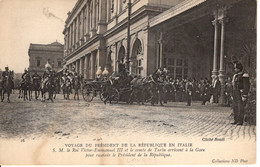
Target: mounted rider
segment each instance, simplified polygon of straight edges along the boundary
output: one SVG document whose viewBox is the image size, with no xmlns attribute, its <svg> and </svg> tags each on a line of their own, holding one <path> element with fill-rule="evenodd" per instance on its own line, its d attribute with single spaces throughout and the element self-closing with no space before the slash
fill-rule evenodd
<svg viewBox="0 0 260 167">
<path fill-rule="evenodd" d="M 71 84 L 75 76 L 76 72 L 75 69 L 76 71 L 74 64 L 71 69 L 71 71 L 68 71 L 68 79 L 69 77 Z"/>
<path fill-rule="evenodd" d="M 52 70 L 52 66 L 47 62 L 46 66 L 45 64 L 45 69 L 44 73 L 42 77 L 42 89 L 45 87 L 47 82 L 51 76 L 53 72 Z"/>
<path fill-rule="evenodd" d="M 31 77 L 27 69 L 25 69 L 23 74 L 22 75 L 22 84 L 26 82 L 27 81 L 29 81 L 30 83 Z"/>
<path fill-rule="evenodd" d="M 33 84 L 39 83 L 41 81 L 41 77 L 35 70 L 35 72 L 32 76 Z"/>
<path fill-rule="evenodd" d="M 5 70 L 2 74 L 2 79 L 3 77 L 2 84 L 1 86 L 5 85 L 4 84 L 7 80 L 9 75 L 12 75 L 11 70 L 10 72 L 8 67 L 9 66 L 5 67 Z M 14 87 L 13 76 L 11 76 L 11 84 L 13 90 Z"/>
</svg>

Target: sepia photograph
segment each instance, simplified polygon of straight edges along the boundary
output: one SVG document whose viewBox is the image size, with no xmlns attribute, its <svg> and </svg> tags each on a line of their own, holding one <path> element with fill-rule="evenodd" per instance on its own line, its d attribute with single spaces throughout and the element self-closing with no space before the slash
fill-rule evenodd
<svg viewBox="0 0 260 167">
<path fill-rule="evenodd" d="M 256 110 L 257 18 L 257 0 L 251 0 L 0 0 L 0 92 L 0 165 L 205 165 L 253 165 L 257 163 L 256 152 L 257 124 Z"/>
</svg>

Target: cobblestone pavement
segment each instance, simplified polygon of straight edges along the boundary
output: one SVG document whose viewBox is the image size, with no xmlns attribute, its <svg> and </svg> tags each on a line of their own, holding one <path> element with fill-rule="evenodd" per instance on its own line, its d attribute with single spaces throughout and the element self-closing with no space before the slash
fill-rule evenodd
<svg viewBox="0 0 260 167">
<path fill-rule="evenodd" d="M 166 137 L 223 137 L 227 140 L 237 140 L 239 139 L 256 141 L 256 126 L 245 123 L 243 126 L 230 125 L 233 120 L 231 116 L 232 110 L 227 107 L 222 107 L 212 104 L 208 104 L 204 107 L 198 102 L 193 102 L 192 107 L 186 106 L 184 102 L 171 102 L 163 106 L 151 106 L 150 104 L 142 105 L 129 105 L 122 103 L 111 105 L 109 104 L 105 105 L 98 99 L 94 99 L 92 102 L 88 103 L 81 99 L 80 101 L 68 100 L 63 100 L 62 95 L 58 95 L 53 104 L 49 101 L 45 102 L 40 102 L 40 100 L 24 101 L 18 98 L 18 94 L 11 94 L 11 103 L 4 102 L 0 104 L 0 138 L 37 138 L 46 135 L 55 139 L 68 138 L 79 138 L 83 135 L 94 134 L 108 136 L 118 135 L 122 136 L 144 134 L 155 136 Z"/>
</svg>

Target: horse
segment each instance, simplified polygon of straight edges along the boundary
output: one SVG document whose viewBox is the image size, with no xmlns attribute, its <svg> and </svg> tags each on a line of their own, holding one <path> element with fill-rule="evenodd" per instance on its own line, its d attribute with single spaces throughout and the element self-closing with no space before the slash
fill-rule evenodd
<svg viewBox="0 0 260 167">
<path fill-rule="evenodd" d="M 72 90 L 72 85 L 70 80 L 67 76 L 64 80 L 64 83 L 62 87 L 64 98 L 65 100 L 69 100 L 69 96 Z"/>
<path fill-rule="evenodd" d="M 7 76 L 7 79 L 6 80 L 1 82 L 1 100 L 3 103 L 5 93 L 7 93 L 7 102 L 10 103 L 10 95 L 12 91 L 12 80 L 13 72 L 9 72 Z"/>
<path fill-rule="evenodd" d="M 42 85 L 41 91 L 42 97 L 41 101 L 43 102 L 46 100 L 46 96 L 45 95 L 47 91 L 49 95 L 49 97 L 48 99 L 50 99 L 52 103 L 53 101 L 54 103 L 53 99 L 54 99 L 53 95 L 55 91 L 56 87 L 56 84 L 54 75 L 51 75 L 48 80 L 49 81 L 46 81 L 45 85 Z"/>
<path fill-rule="evenodd" d="M 38 98 L 40 94 L 41 89 L 41 85 L 40 80 L 34 80 L 32 84 L 32 88 L 31 86 L 32 89 L 31 90 L 35 92 L 35 99 L 39 99 Z M 32 91 L 31 94 L 32 96 Z"/>
<path fill-rule="evenodd" d="M 79 90 L 81 89 L 81 85 L 82 79 L 79 77 L 75 77 L 73 80 L 73 88 L 75 92 L 74 95 L 74 100 L 76 100 L 76 96 L 77 96 L 77 100 L 79 100 Z"/>
<path fill-rule="evenodd" d="M 23 98 L 23 88 L 24 82 L 21 82 L 18 88 L 19 90 L 19 94 L 18 98 L 21 99 L 19 98 Z"/>
<path fill-rule="evenodd" d="M 31 85 L 30 78 L 28 77 L 26 78 L 25 76 L 25 80 L 24 83 L 22 87 L 23 92 L 23 96 L 24 102 L 27 98 L 27 100 L 31 101 Z M 28 98 L 29 96 L 29 100 Z"/>
</svg>

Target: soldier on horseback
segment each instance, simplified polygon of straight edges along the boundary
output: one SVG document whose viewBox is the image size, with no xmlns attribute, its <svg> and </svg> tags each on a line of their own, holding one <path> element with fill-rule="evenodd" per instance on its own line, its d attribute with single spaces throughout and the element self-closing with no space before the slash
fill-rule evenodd
<svg viewBox="0 0 260 167">
<path fill-rule="evenodd" d="M 32 76 L 33 83 L 35 84 L 40 82 L 41 78 L 40 74 L 39 76 L 37 72 L 35 72 Z"/>
<path fill-rule="evenodd" d="M 45 64 L 45 69 L 46 69 L 42 77 L 42 90 L 46 85 L 47 81 L 48 81 L 52 74 L 52 69 L 51 65 L 47 62 L 46 66 Z"/>
<path fill-rule="evenodd" d="M 1 100 L 3 103 L 5 93 L 7 93 L 7 101 L 9 104 L 10 100 L 9 98 L 13 88 L 14 88 L 13 75 L 13 71 L 9 71 L 9 68 L 7 67 L 5 67 L 5 71 L 2 74 L 3 79 L 1 83 L 1 87 L 0 92 L 1 90 L 0 94 L 1 92 Z"/>
<path fill-rule="evenodd" d="M 8 67 L 5 67 L 5 70 L 2 74 L 2 78 L 3 78 L 1 87 L 2 85 L 2 88 L 4 84 L 7 80 L 9 75 L 12 75 L 11 72 L 11 70 L 10 72 Z M 13 76 L 11 76 L 11 81 L 10 79 L 12 89 L 14 89 L 14 87 Z"/>
<path fill-rule="evenodd" d="M 31 78 L 30 74 L 29 73 L 27 70 L 28 69 L 25 69 L 23 74 L 22 77 L 22 83 L 23 85 L 26 81 L 29 82 L 30 82 Z"/>
<path fill-rule="evenodd" d="M 35 91 L 35 99 L 37 99 L 39 95 L 40 89 L 41 85 L 40 87 L 41 76 L 37 74 L 39 73 L 35 72 L 32 76 L 33 84 L 33 91 Z"/>
</svg>

